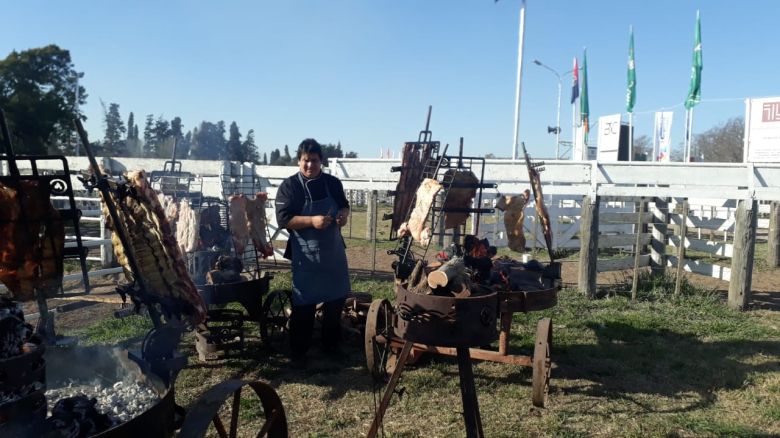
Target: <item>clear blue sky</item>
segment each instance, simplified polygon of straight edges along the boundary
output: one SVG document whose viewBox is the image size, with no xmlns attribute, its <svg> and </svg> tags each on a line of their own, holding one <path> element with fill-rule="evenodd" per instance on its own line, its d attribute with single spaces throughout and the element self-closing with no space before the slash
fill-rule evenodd
<svg viewBox="0 0 780 438">
<path fill-rule="evenodd" d="M 198 1 L 53 1 L 27 0 L 4 3 L 0 31 L 0 55 L 53 43 L 70 50 L 76 69 L 86 73 L 82 83 L 89 96 L 84 110 L 91 138 L 103 137 L 101 101 L 119 103 L 123 119 L 132 111 L 141 125 L 146 114 L 181 117 L 186 131 L 203 121 L 237 121 L 243 135 L 254 128 L 261 153 L 288 144 L 293 148 L 305 137 L 341 144 L 363 157 L 377 157 L 381 147 L 399 150 L 404 141 L 415 140 L 423 126 L 428 105 L 434 105 L 431 126 L 435 139 L 455 146 L 462 135 L 468 155 L 510 156 L 513 130 L 519 0 L 380 0 Z M 591 118 L 625 111 L 626 66 L 629 24 L 634 26 L 637 70 L 636 136 L 652 132 L 652 111 L 677 106 L 672 133 L 673 145 L 683 141 L 683 103 L 689 84 L 696 9 L 701 10 L 704 65 L 702 103 L 696 107 L 693 132 L 701 132 L 732 117 L 744 115 L 743 98 L 780 95 L 776 77 L 780 67 L 776 46 L 780 2 L 773 0 L 751 1 L 699 0 L 624 0 L 596 1 L 528 0 L 520 136 L 535 157 L 553 156 L 554 136 L 546 128 L 555 124 L 557 82 L 553 74 L 531 63 L 536 58 L 562 73 L 571 69 L 572 58 L 587 48 Z M 561 116 L 564 140 L 571 137 L 570 75 L 564 79 Z"/>
</svg>

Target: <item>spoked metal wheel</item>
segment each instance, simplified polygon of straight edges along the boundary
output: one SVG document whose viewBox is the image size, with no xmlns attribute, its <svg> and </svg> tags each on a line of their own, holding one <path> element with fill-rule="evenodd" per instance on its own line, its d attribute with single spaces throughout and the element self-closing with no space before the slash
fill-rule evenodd
<svg viewBox="0 0 780 438">
<path fill-rule="evenodd" d="M 387 299 L 377 299 L 372 302 L 367 313 L 365 332 L 365 351 L 367 367 L 376 382 L 386 382 L 395 369 L 398 356 L 398 350 L 391 347 L 390 342 L 394 336 L 392 321 L 393 315 L 393 307 Z"/>
<path fill-rule="evenodd" d="M 272 348 L 277 349 L 286 342 L 289 331 L 289 320 L 291 313 L 291 301 L 292 291 L 288 290 L 276 290 L 269 293 L 264 299 L 262 310 L 262 316 L 260 324 L 261 337 L 264 345 Z"/>
<path fill-rule="evenodd" d="M 534 406 L 541 407 L 545 407 L 547 402 L 552 362 L 551 359 L 552 335 L 552 324 L 550 318 L 544 318 L 538 321 L 534 354 L 532 360 L 533 365 L 532 380 L 532 401 Z"/>
<path fill-rule="evenodd" d="M 283 406 L 276 392 L 268 385 L 262 382 L 250 382 L 238 380 L 227 380 L 211 388 L 196 401 L 192 409 L 188 411 L 179 434 L 180 438 L 201 438 L 207 435 L 212 436 L 216 433 L 221 438 L 234 438 L 240 436 L 251 436 L 275 438 L 284 438 L 288 436 L 286 416 Z"/>
</svg>

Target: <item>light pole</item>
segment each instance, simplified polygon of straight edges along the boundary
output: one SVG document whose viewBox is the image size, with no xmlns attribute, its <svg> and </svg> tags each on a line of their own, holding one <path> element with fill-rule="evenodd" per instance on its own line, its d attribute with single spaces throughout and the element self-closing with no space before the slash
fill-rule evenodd
<svg viewBox="0 0 780 438">
<path fill-rule="evenodd" d="M 556 159 L 560 158 L 559 152 L 560 142 L 560 134 L 561 130 L 560 123 L 560 110 L 561 98 L 562 80 L 562 76 L 554 69 L 546 65 L 538 60 L 533 60 L 534 64 L 544 68 L 553 73 L 556 77 L 558 81 L 557 98 L 556 123 L 555 131 L 556 135 Z M 573 72 L 573 70 L 570 70 L 566 72 L 565 71 L 564 76 Z"/>
</svg>

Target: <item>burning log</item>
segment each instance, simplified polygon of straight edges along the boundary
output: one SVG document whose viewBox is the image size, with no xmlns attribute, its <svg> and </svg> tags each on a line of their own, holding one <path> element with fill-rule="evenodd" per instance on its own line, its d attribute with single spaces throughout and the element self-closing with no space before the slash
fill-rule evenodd
<svg viewBox="0 0 780 438">
<path fill-rule="evenodd" d="M 52 415 L 47 420 L 51 432 L 51 436 L 60 437 L 88 437 L 102 432 L 113 427 L 117 422 L 105 414 L 98 412 L 95 406 L 98 401 L 94 398 L 89 398 L 82 394 L 74 396 L 62 399 L 55 404 L 52 410 Z"/>
<path fill-rule="evenodd" d="M 431 291 L 427 281 L 427 275 L 425 271 L 425 262 L 422 260 L 418 260 L 408 279 L 407 291 L 408 290 L 415 293 L 425 294 L 429 294 Z"/>
<path fill-rule="evenodd" d="M 19 355 L 24 352 L 25 342 L 33 335 L 33 327 L 29 324 L 25 323 L 23 312 L 17 303 L 5 298 L 0 298 L 0 359 L 5 359 Z"/>
</svg>

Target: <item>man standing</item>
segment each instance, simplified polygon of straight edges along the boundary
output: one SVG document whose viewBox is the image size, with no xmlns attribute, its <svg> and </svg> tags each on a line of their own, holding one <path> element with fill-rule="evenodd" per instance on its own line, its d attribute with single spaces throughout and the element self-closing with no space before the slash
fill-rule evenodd
<svg viewBox="0 0 780 438">
<path fill-rule="evenodd" d="M 304 139 L 297 149 L 299 172 L 285 179 L 280 186 L 276 198 L 276 216 L 279 227 L 286 228 L 290 233 L 284 257 L 292 261 L 293 300 L 290 321 L 290 343 L 292 360 L 296 366 L 304 366 L 307 352 L 311 344 L 316 304 L 323 303 L 322 343 L 325 352 L 339 353 L 341 337 L 341 314 L 350 286 L 345 248 L 340 230 L 347 222 L 349 207 L 341 182 L 337 177 L 322 173 L 322 148 L 314 139 Z"/>
</svg>

